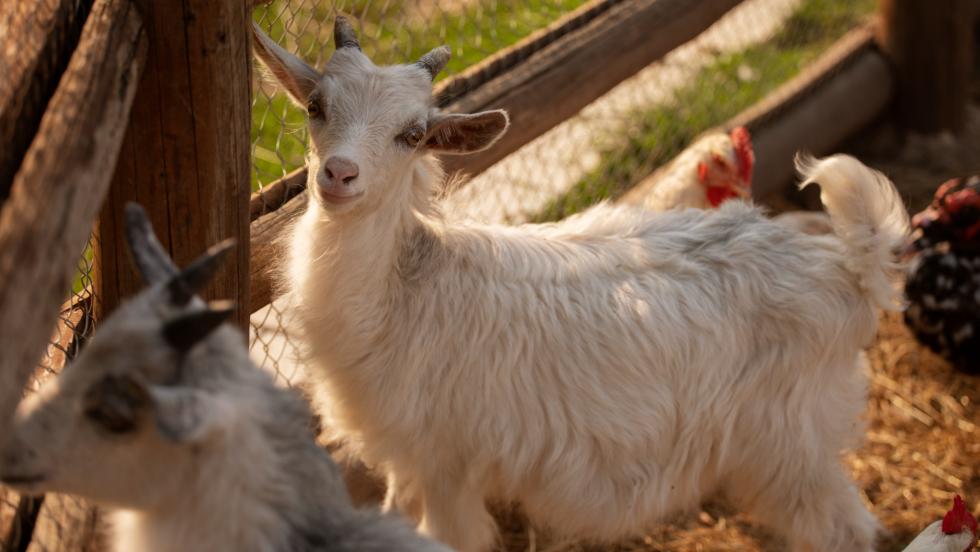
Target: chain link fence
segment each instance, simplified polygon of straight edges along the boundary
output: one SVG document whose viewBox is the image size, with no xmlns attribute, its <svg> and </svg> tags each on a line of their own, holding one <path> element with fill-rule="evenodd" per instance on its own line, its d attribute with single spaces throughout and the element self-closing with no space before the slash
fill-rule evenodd
<svg viewBox="0 0 980 552">
<path fill-rule="evenodd" d="M 723 123 L 797 74 L 838 38 L 867 19 L 874 9 L 874 0 L 745 0 L 696 39 L 628 79 L 566 121 L 531 142 L 449 194 L 445 204 L 452 216 L 509 224 L 562 219 L 600 200 L 615 199 L 678 153 L 702 131 Z M 450 46 L 454 56 L 440 79 L 450 78 L 491 55 L 516 44 L 587 4 L 586 0 L 276 0 L 255 9 L 254 20 L 278 43 L 320 68 L 333 52 L 332 25 L 336 13 L 353 18 L 365 53 L 378 64 L 405 63 L 444 43 Z M 94 511 L 78 499 L 48 495 L 42 506 L 0 488 L 0 550 L 62 551 L 99 549 L 99 521 Z M 304 114 L 271 84 L 258 77 L 253 84 L 252 189 L 259 192 L 303 165 L 306 138 Z M 279 299 L 251 317 L 250 347 L 254 360 L 288 386 L 303 383 L 302 348 L 289 332 L 289 299 Z M 81 256 L 77 280 L 30 390 L 59 371 L 93 329 L 91 287 L 93 271 L 90 253 Z M 33 539 L 23 537 L 33 528 Z"/>
<path fill-rule="evenodd" d="M 701 132 L 727 121 L 797 74 L 844 34 L 868 20 L 875 7 L 875 0 L 747 0 L 725 15 L 700 36 L 634 75 L 568 119 L 448 194 L 445 204 L 450 215 L 486 222 L 510 224 L 561 219 L 599 201 L 616 198 L 675 156 Z M 587 2 L 576 0 L 540 0 L 532 2 L 509 0 L 419 0 L 404 2 L 279 0 L 257 11 L 254 19 L 277 42 L 319 68 L 331 55 L 333 15 L 344 13 L 355 21 L 364 52 L 377 64 L 407 63 L 440 44 L 450 45 L 454 57 L 440 79 L 452 78 L 471 65 L 568 16 Z M 274 85 L 258 77 L 254 86 L 253 127 L 253 189 L 260 190 L 303 165 L 306 140 L 305 117 Z M 283 298 L 253 314 L 250 341 L 254 360 L 290 385 L 302 381 L 302 350 L 289 330 L 289 298 Z"/>
<path fill-rule="evenodd" d="M 0 552 L 41 551 L 70 551 L 88 549 L 97 541 L 98 523 L 95 511 L 81 499 L 60 495 L 49 495 L 41 499 L 22 497 L 0 486 Z M 96 327 L 92 316 L 95 298 L 91 292 L 93 288 L 94 266 L 92 256 L 94 235 L 79 259 L 72 288 L 64 303 L 48 346 L 27 386 L 26 393 L 36 392 L 45 382 L 54 377 L 73 359 Z"/>
</svg>

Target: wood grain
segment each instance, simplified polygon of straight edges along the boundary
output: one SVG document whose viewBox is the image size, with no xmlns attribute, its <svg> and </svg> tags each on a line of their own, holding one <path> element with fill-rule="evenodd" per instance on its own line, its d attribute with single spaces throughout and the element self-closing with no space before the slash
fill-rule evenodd
<svg viewBox="0 0 980 552">
<path fill-rule="evenodd" d="M 895 114 L 899 123 L 909 130 L 925 133 L 933 133 L 945 130 L 959 131 L 964 128 L 970 93 L 970 80 L 972 75 L 973 37 L 973 25 L 977 4 L 976 0 L 936 0 L 928 3 L 917 0 L 880 0 L 881 23 L 879 37 L 883 49 L 895 68 L 897 84 Z"/>
<path fill-rule="evenodd" d="M 511 117 L 511 128 L 492 148 L 476 154 L 464 156 L 446 156 L 443 161 L 447 170 L 477 174 L 568 118 L 630 76 L 697 36 L 728 11 L 740 3 L 736 0 L 636 0 L 615 5 L 579 29 L 548 45 L 523 63 L 449 105 L 448 111 L 473 112 L 490 109 L 506 109 Z"/>
<path fill-rule="evenodd" d="M 204 293 L 205 297 L 231 299 L 244 303 L 248 298 L 249 189 L 250 70 L 247 4 L 236 0 L 189 0 L 181 2 L 158 2 L 140 0 L 150 44 L 146 70 L 141 80 L 109 197 L 103 207 L 97 231 L 95 294 L 100 298 L 100 318 L 144 286 L 126 253 L 122 211 L 127 201 L 137 201 L 147 209 L 159 239 L 180 267 L 186 265 L 210 246 L 231 236 L 241 244 L 216 275 Z M 247 328 L 248 311 L 240 307 L 237 322 Z"/>
<path fill-rule="evenodd" d="M 0 436 L 7 436 L 10 418 L 25 383 L 39 359 L 57 319 L 60 306 L 70 286 L 78 258 L 87 243 L 95 216 L 108 188 L 111 171 L 117 158 L 125 124 L 146 50 L 146 40 L 139 15 L 128 0 L 97 0 L 85 25 L 78 46 L 41 121 L 40 128 L 15 177 L 10 196 L 0 212 L 0 298 L 0 335 L 4 336 L 4 355 L 0 356 Z"/>
<path fill-rule="evenodd" d="M 15 174 L 40 124 L 46 105 L 56 90 L 60 76 L 65 69 L 76 46 L 90 3 L 83 0 L 0 0 L 0 34 L 3 44 L 0 48 L 0 142 L 3 146 L 0 150 L 0 205 L 9 195 Z"/>
</svg>

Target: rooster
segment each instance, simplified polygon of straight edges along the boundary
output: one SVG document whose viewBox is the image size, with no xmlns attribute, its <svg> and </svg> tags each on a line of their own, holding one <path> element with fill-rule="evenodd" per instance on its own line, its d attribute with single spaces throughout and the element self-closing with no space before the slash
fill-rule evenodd
<svg viewBox="0 0 980 552">
<path fill-rule="evenodd" d="M 750 195 L 753 168 L 755 159 L 748 130 L 738 126 L 729 133 L 715 132 L 702 137 L 685 150 L 660 174 L 656 176 L 656 184 L 644 203 L 645 208 L 659 212 L 677 208 L 698 208 L 705 209 L 717 207 L 726 200 L 734 198 L 747 199 Z"/>
<path fill-rule="evenodd" d="M 977 520 L 967 509 L 961 497 L 957 495 L 954 499 L 953 507 L 945 515 L 942 519 L 931 524 L 906 547 L 903 552 L 969 552 L 974 550 L 977 544 L 978 526 Z"/>
<path fill-rule="evenodd" d="M 980 177 L 958 178 L 950 180 L 939 187 L 930 206 L 913 217 L 913 240 L 908 250 L 913 257 L 906 285 L 906 297 L 909 305 L 905 313 L 905 322 L 918 340 L 951 362 L 956 368 L 969 373 L 980 373 Z"/>
</svg>

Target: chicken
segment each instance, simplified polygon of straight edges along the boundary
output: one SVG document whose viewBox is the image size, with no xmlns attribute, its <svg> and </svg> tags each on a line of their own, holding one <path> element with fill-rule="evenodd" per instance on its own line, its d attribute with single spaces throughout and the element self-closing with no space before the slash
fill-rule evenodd
<svg viewBox="0 0 980 552">
<path fill-rule="evenodd" d="M 706 135 L 687 148 L 661 173 L 655 176 L 656 184 L 644 203 L 645 208 L 660 212 L 676 208 L 697 208 L 706 209 L 718 206 L 729 198 L 749 199 L 754 161 L 754 155 L 748 130 L 743 127 L 737 127 L 727 134 L 719 132 Z"/>
<path fill-rule="evenodd" d="M 654 175 L 655 185 L 643 204 L 648 209 L 660 212 L 676 208 L 699 208 L 704 209 L 717 207 L 730 198 L 750 199 L 752 179 L 755 158 L 749 131 L 744 127 L 736 127 L 728 134 L 718 132 L 706 135 L 686 149 L 662 172 Z M 809 234 L 827 234 L 833 231 L 827 213 L 817 212 L 795 211 L 772 217 L 779 223 Z"/>
<path fill-rule="evenodd" d="M 931 524 L 921 533 L 905 548 L 903 552 L 969 552 L 975 550 L 977 542 L 978 524 L 977 520 L 967 509 L 961 497 L 956 495 L 952 509 L 945 514 L 944 518 Z"/>
<path fill-rule="evenodd" d="M 905 289 L 908 307 L 905 313 L 905 322 L 918 340 L 951 362 L 957 369 L 970 373 L 980 373 L 980 177 L 952 179 L 939 187 L 930 206 L 913 217 L 914 234 L 908 252 L 913 256 Z"/>
</svg>

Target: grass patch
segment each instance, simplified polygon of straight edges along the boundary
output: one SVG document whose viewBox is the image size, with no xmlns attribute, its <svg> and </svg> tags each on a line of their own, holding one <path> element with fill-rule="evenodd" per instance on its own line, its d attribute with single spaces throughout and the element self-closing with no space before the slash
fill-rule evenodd
<svg viewBox="0 0 980 552">
<path fill-rule="evenodd" d="M 768 41 L 721 57 L 701 70 L 691 82 L 677 91 L 674 103 L 636 112 L 629 119 L 635 122 L 626 141 L 600 147 L 602 158 L 600 165 L 585 176 L 567 193 L 553 201 L 531 220 L 538 221 L 554 221 L 578 212 L 599 201 L 620 196 L 655 169 L 672 159 L 700 133 L 735 116 L 796 75 L 830 45 L 863 20 L 875 7 L 875 0 L 805 0 L 777 34 Z M 753 78 L 739 78 L 740 74 L 751 74 Z"/>
<path fill-rule="evenodd" d="M 428 9 L 375 0 L 318 2 L 313 6 L 283 11 L 283 1 L 256 8 L 253 17 L 277 42 L 298 53 L 311 65 L 322 66 L 332 51 L 333 9 L 353 15 L 362 23 L 361 40 L 365 53 L 377 64 L 405 63 L 416 59 L 433 48 L 446 43 L 453 49 L 453 57 L 439 79 L 458 72 L 499 50 L 509 46 L 583 4 L 587 0 L 481 0 L 474 2 L 460 2 L 459 8 L 433 4 Z M 277 91 L 267 99 L 263 92 L 257 92 L 253 108 L 251 133 L 253 153 L 252 189 L 268 183 L 303 165 L 306 140 L 305 114 L 291 103 L 283 93 Z"/>
</svg>

